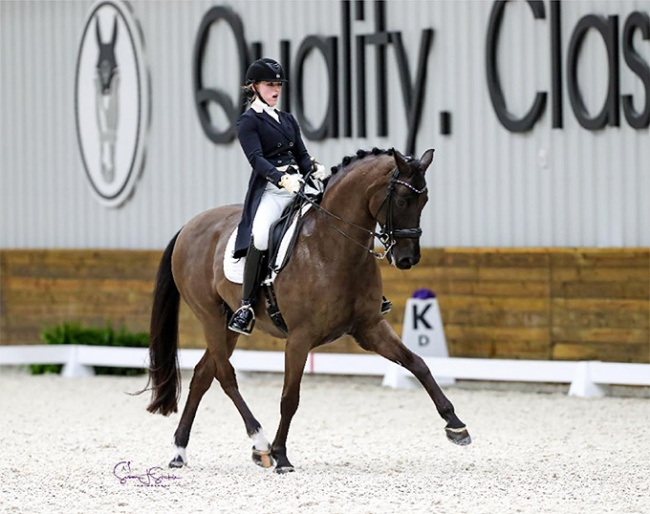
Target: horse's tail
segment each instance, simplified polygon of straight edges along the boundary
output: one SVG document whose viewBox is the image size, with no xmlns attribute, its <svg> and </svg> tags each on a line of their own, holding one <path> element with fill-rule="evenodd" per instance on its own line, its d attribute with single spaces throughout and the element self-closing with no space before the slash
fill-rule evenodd
<svg viewBox="0 0 650 514">
<path fill-rule="evenodd" d="M 174 247 L 179 234 L 177 233 L 168 245 L 163 254 L 157 275 L 150 326 L 150 342 L 149 353 L 150 359 L 149 380 L 152 385 L 152 398 L 147 410 L 152 413 L 160 413 L 166 416 L 177 410 L 181 384 L 177 353 L 178 343 L 178 323 L 180 303 L 180 294 L 173 277 L 171 264 Z"/>
</svg>

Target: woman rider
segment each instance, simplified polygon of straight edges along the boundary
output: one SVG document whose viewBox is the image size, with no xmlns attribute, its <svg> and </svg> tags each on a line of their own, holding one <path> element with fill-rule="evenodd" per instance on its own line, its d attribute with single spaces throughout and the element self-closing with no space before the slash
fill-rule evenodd
<svg viewBox="0 0 650 514">
<path fill-rule="evenodd" d="M 241 115 L 236 126 L 239 142 L 252 168 L 251 176 L 235 243 L 234 258 L 246 257 L 243 279 L 241 307 L 230 317 L 228 329 L 250 336 L 255 323 L 255 314 L 252 306 L 263 274 L 263 257 L 269 243 L 269 231 L 272 224 L 280 218 L 285 207 L 290 204 L 304 181 L 303 176 L 313 169 L 312 177 L 321 181 L 325 180 L 329 175 L 324 166 L 313 161 L 304 144 L 298 124 L 292 114 L 275 109 L 282 87 L 287 81 L 281 65 L 273 59 L 263 58 L 253 62 L 247 70 L 245 90 L 250 101 L 250 108 Z M 390 309 L 390 302 L 384 301 L 382 308 L 383 314 Z"/>
<path fill-rule="evenodd" d="M 253 62 L 247 70 L 245 88 L 250 101 L 250 108 L 240 116 L 236 126 L 238 137 L 243 150 L 253 169 L 235 244 L 234 258 L 247 256 L 244 270 L 241 307 L 232 315 L 228 326 L 231 330 L 247 335 L 251 334 L 255 321 L 255 315 L 252 306 L 263 273 L 262 258 L 268 248 L 270 227 L 281 215 L 284 209 L 292 200 L 304 181 L 303 176 L 315 167 L 312 177 L 322 181 L 329 176 L 324 166 L 314 163 L 303 142 L 300 129 L 294 117 L 289 113 L 275 109 L 282 87 L 287 81 L 281 65 L 273 59 L 263 58 Z"/>
</svg>

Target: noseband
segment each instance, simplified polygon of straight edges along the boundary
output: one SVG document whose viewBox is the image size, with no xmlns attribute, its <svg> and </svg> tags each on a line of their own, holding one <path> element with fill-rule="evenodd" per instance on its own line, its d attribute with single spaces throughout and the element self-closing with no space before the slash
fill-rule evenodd
<svg viewBox="0 0 650 514">
<path fill-rule="evenodd" d="M 393 211 L 393 202 L 396 184 L 402 185 L 419 195 L 428 190 L 426 184 L 421 190 L 406 182 L 399 179 L 399 168 L 396 166 L 392 173 L 387 189 L 387 193 L 374 216 L 375 221 L 384 205 L 387 205 L 386 219 L 381 232 L 369 231 L 365 228 L 343 219 L 327 210 L 308 197 L 301 191 L 299 194 L 303 199 L 311 204 L 318 210 L 337 220 L 360 230 L 373 237 L 378 239 L 384 247 L 384 253 L 377 252 L 361 244 L 354 238 L 334 225 L 328 222 L 332 227 L 345 237 L 351 240 L 356 244 L 361 246 L 378 259 L 383 259 L 387 257 L 391 261 L 391 251 L 397 242 L 396 239 L 409 238 L 419 238 L 422 233 L 421 227 L 411 228 L 394 228 Z"/>
</svg>

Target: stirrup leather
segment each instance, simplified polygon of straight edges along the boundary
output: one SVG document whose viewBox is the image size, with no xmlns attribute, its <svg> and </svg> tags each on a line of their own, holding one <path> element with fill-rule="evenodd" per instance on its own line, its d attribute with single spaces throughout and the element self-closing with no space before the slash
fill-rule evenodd
<svg viewBox="0 0 650 514">
<path fill-rule="evenodd" d="M 245 335 L 250 335 L 255 325 L 255 314 L 253 308 L 250 304 L 243 304 L 238 310 L 234 312 L 228 324 L 228 328 L 233 331 Z"/>
</svg>

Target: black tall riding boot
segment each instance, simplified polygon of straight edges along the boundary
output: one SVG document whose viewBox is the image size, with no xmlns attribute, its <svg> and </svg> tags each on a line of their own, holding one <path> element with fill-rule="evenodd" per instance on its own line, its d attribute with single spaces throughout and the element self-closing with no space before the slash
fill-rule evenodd
<svg viewBox="0 0 650 514">
<path fill-rule="evenodd" d="M 228 328 L 233 331 L 246 335 L 250 335 L 255 325 L 255 316 L 252 304 L 254 301 L 261 281 L 263 277 L 265 260 L 265 251 L 258 250 L 251 244 L 247 254 L 244 270 L 242 290 L 242 303 L 239 309 L 235 311 L 229 321 Z"/>
</svg>

